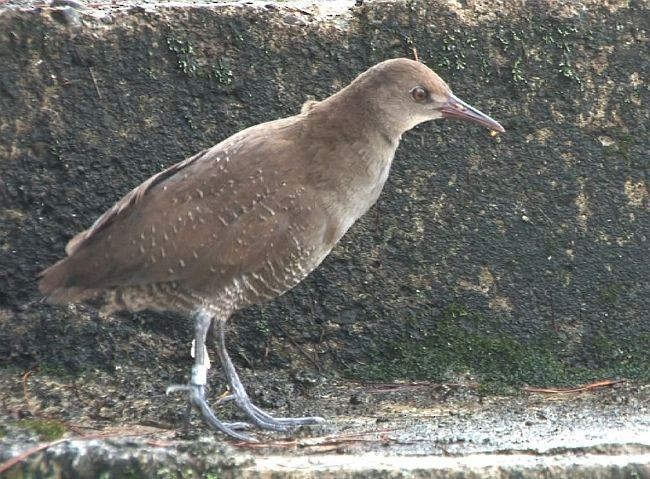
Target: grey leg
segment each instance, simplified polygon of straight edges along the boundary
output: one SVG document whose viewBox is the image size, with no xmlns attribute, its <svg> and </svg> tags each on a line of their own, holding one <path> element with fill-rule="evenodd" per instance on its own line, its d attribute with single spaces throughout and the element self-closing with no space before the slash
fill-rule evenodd
<svg viewBox="0 0 650 479">
<path fill-rule="evenodd" d="M 234 400 L 236 403 L 257 426 L 266 429 L 281 431 L 287 430 L 288 428 L 301 425 L 312 425 L 324 422 L 324 418 L 318 417 L 275 418 L 252 403 L 238 375 L 226 349 L 225 340 L 225 320 L 217 320 L 215 324 L 216 333 L 218 338 L 217 349 L 221 362 L 223 368 L 229 382 L 232 394 L 222 399 L 221 401 Z"/>
<path fill-rule="evenodd" d="M 255 439 L 235 431 L 237 429 L 243 429 L 250 426 L 246 423 L 224 423 L 217 418 L 207 402 L 205 398 L 205 388 L 207 381 L 207 373 L 209 366 L 209 360 L 205 346 L 205 342 L 207 334 L 212 318 L 211 314 L 204 310 L 199 310 L 194 314 L 195 328 L 195 336 L 194 351 L 195 361 L 192 370 L 192 375 L 190 385 L 172 385 L 167 388 L 167 394 L 178 391 L 186 391 L 189 395 L 190 403 L 200 411 L 205 422 L 210 426 L 233 438 L 245 441 L 255 441 Z"/>
</svg>

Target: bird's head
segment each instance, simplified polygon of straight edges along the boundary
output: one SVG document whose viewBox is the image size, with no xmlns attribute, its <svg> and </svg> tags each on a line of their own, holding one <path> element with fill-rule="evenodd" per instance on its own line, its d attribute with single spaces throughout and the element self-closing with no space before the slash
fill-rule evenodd
<svg viewBox="0 0 650 479">
<path fill-rule="evenodd" d="M 443 118 L 452 118 L 476 123 L 496 132 L 505 132 L 504 128 L 495 120 L 464 102 L 455 96 L 445 82 L 434 72 L 422 63 L 404 58 L 385 61 L 376 65 L 361 75 L 348 87 L 351 93 L 362 98 L 369 111 L 379 112 L 378 118 L 396 134 L 400 134 L 423 122 Z"/>
</svg>

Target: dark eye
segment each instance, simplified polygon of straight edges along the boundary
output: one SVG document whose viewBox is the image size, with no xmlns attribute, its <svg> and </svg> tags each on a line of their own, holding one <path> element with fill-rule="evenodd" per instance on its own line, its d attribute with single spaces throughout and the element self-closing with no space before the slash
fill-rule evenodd
<svg viewBox="0 0 650 479">
<path fill-rule="evenodd" d="M 428 93 L 426 89 L 420 86 L 417 86 L 411 90 L 411 95 L 413 99 L 417 102 L 421 102 L 425 101 L 428 97 Z"/>
</svg>

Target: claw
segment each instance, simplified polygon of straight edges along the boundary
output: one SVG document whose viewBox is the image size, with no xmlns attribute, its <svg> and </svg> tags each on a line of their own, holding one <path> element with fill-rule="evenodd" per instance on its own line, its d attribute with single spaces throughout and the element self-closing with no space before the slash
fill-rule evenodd
<svg viewBox="0 0 650 479">
<path fill-rule="evenodd" d="M 183 385 L 179 384 L 167 386 L 166 393 L 168 395 L 175 392 L 187 392 L 189 395 L 190 404 L 196 407 L 201 413 L 206 423 L 213 428 L 218 430 L 236 439 L 252 442 L 258 442 L 254 438 L 235 432 L 238 430 L 247 430 L 252 428 L 251 424 L 244 422 L 238 422 L 228 423 L 220 421 L 216 416 L 205 399 L 204 387 L 202 385 L 192 384 Z"/>
<path fill-rule="evenodd" d="M 187 392 L 191 390 L 191 386 L 189 385 L 173 384 L 175 385 L 169 385 L 166 389 L 165 393 L 168 395 L 180 391 Z"/>
<path fill-rule="evenodd" d="M 224 395 L 220 396 L 218 400 L 216 401 L 216 405 L 220 405 L 233 400 L 235 399 L 235 396 L 229 393 L 224 393 Z"/>
</svg>

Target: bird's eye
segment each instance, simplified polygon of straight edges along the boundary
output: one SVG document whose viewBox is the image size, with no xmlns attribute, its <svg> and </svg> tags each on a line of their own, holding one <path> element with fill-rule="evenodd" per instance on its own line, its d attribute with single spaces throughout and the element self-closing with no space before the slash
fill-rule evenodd
<svg viewBox="0 0 650 479">
<path fill-rule="evenodd" d="M 414 101 L 418 102 L 422 102 L 426 100 L 428 97 L 428 93 L 426 89 L 420 86 L 417 86 L 411 90 L 411 95 Z"/>
</svg>

